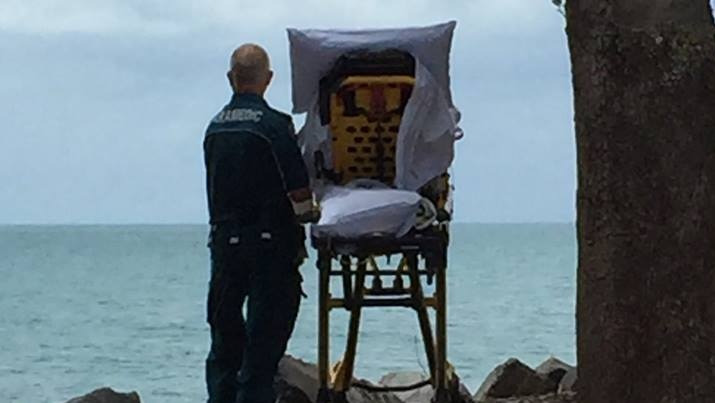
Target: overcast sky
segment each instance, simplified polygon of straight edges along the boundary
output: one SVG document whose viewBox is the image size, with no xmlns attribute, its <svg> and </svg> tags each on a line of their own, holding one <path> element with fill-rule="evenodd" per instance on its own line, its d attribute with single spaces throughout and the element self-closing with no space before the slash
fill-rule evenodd
<svg viewBox="0 0 715 403">
<path fill-rule="evenodd" d="M 261 1 L 224 0 L 204 1 L 172 0 L 1 0 L 0 5 L 0 223 L 201 223 L 207 221 L 201 144 L 206 123 L 231 95 L 225 80 L 228 56 L 234 47 L 249 40 L 263 45 L 271 52 L 276 78 L 267 96 L 278 109 L 289 110 L 289 70 L 285 27 L 346 28 L 416 26 L 458 20 L 452 55 L 453 95 L 463 117 L 464 139 L 458 143 L 455 165 L 457 221 L 504 222 L 529 222 L 572 221 L 575 214 L 575 155 L 569 63 L 563 20 L 548 0 L 363 0 L 359 1 L 295 0 Z"/>
</svg>

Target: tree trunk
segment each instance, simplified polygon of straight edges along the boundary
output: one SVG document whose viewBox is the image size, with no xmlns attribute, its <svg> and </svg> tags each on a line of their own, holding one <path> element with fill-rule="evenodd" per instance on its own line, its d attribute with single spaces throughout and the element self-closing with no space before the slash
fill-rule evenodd
<svg viewBox="0 0 715 403">
<path fill-rule="evenodd" d="M 572 63 L 578 160 L 577 224 L 579 247 L 577 311 L 578 384 L 579 403 L 632 403 L 715 402 L 715 29 L 708 0 L 569 0 L 567 7 L 567 30 Z"/>
</svg>

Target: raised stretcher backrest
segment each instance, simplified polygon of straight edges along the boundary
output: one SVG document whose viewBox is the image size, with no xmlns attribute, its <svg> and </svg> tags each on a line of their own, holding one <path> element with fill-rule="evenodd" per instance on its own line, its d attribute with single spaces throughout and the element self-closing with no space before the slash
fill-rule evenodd
<svg viewBox="0 0 715 403">
<path fill-rule="evenodd" d="M 414 83 L 414 78 L 407 76 L 351 76 L 344 80 L 337 92 L 331 95 L 331 115 L 330 128 L 332 140 L 333 167 L 343 184 L 357 178 L 368 178 L 392 185 L 395 178 L 395 165 L 397 137 L 404 108 Z"/>
<path fill-rule="evenodd" d="M 395 178 L 395 162 L 397 147 L 397 137 L 403 113 L 414 86 L 414 59 L 407 53 L 391 50 L 377 52 L 357 52 L 346 55 L 337 62 L 334 69 L 321 82 L 321 118 L 324 124 L 329 124 L 331 134 L 332 170 L 333 180 L 338 184 L 344 184 L 353 180 L 364 178 L 377 180 L 386 184 L 392 186 Z"/>
<path fill-rule="evenodd" d="M 398 144 L 398 134 L 405 107 L 411 95 L 415 82 L 415 60 L 410 54 L 397 50 L 385 50 L 380 52 L 359 51 L 346 54 L 337 61 L 334 67 L 320 82 L 320 116 L 323 125 L 329 125 L 331 136 L 332 170 L 325 170 L 323 158 L 316 158 L 318 171 L 340 186 L 356 179 L 373 179 L 393 187 L 396 173 L 396 156 Z M 419 193 L 429 198 L 438 209 L 444 209 L 449 195 L 449 175 L 445 173 L 421 187 Z"/>
</svg>

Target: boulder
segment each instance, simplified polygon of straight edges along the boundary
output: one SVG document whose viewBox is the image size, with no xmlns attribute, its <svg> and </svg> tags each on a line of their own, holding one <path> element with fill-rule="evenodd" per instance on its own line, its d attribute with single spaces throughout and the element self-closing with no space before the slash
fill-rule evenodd
<svg viewBox="0 0 715 403">
<path fill-rule="evenodd" d="M 275 383 L 275 387 L 278 397 L 276 403 L 312 403 L 313 399 L 309 398 L 307 394 L 303 390 L 296 386 L 290 384 L 282 379 L 277 379 Z"/>
<path fill-rule="evenodd" d="M 576 392 L 577 374 L 577 368 L 573 367 L 566 373 L 560 381 L 558 388 L 558 393 L 563 394 Z"/>
<path fill-rule="evenodd" d="M 380 386 L 392 387 L 410 385 L 428 380 L 430 376 L 417 372 L 394 372 L 383 376 L 379 382 Z M 430 384 L 417 389 L 403 392 L 393 392 L 402 402 L 409 403 L 430 403 L 434 394 Z M 461 383 L 459 385 L 459 401 L 462 403 L 473 403 L 471 394 L 467 387 Z"/>
<path fill-rule="evenodd" d="M 315 402 L 318 393 L 319 387 L 318 373 L 317 366 L 289 356 L 285 356 L 280 362 L 276 382 L 276 389 L 279 395 L 288 391 L 300 390 L 306 396 L 310 402 Z"/>
<path fill-rule="evenodd" d="M 512 358 L 496 368 L 491 372 L 483 383 L 474 397 L 475 402 L 481 402 L 485 401 L 489 398 L 504 398 L 528 396 L 538 396 L 556 392 L 558 384 L 544 375 L 539 374 L 529 367 L 518 360 Z"/>
<path fill-rule="evenodd" d="M 140 397 L 136 392 L 124 393 L 120 393 L 116 392 L 110 388 L 104 388 L 98 389 L 90 393 L 83 396 L 74 398 L 68 401 L 67 403 L 140 403 Z"/>
<path fill-rule="evenodd" d="M 409 385 L 424 381 L 428 379 L 428 376 L 418 372 L 394 372 L 383 376 L 379 382 L 380 386 L 392 387 Z M 410 391 L 400 392 L 394 392 L 395 395 L 402 401 L 406 403 L 430 403 L 433 393 L 431 386 L 428 385 L 421 388 Z"/>
<path fill-rule="evenodd" d="M 546 376 L 557 384 L 559 384 L 561 380 L 567 372 L 574 369 L 574 367 L 562 361 L 557 358 L 552 356 L 535 368 L 535 371 L 539 374 Z"/>
<path fill-rule="evenodd" d="M 276 380 L 276 389 L 278 393 L 280 402 L 287 403 L 316 403 L 317 396 L 319 389 L 318 367 L 315 365 L 286 355 L 280 362 L 278 374 Z M 386 392 L 372 392 L 356 387 L 352 387 L 346 394 L 347 401 L 351 403 L 404 403 L 394 393 Z M 363 384 L 370 385 L 368 381 L 360 380 L 359 382 Z"/>
<path fill-rule="evenodd" d="M 546 395 L 536 396 L 516 397 L 499 399 L 495 398 L 488 398 L 484 403 L 576 403 L 577 401 L 575 394 L 558 395 L 560 394 L 551 393 Z"/>
</svg>

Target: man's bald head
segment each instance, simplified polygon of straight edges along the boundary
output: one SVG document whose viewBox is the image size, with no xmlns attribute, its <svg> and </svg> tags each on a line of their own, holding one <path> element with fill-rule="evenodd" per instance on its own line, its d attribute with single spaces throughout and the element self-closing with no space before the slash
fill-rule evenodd
<svg viewBox="0 0 715 403">
<path fill-rule="evenodd" d="M 271 80 L 272 76 L 269 57 L 266 51 L 258 45 L 249 43 L 239 47 L 232 53 L 230 61 L 230 70 L 228 74 L 231 85 L 235 92 L 257 92 L 263 94 Z"/>
</svg>

